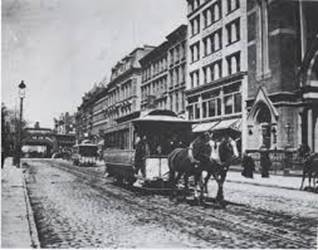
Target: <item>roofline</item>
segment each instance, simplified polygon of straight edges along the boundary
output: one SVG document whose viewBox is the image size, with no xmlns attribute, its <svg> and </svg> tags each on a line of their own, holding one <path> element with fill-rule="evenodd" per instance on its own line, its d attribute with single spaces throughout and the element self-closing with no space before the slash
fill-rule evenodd
<svg viewBox="0 0 318 250">
<path fill-rule="evenodd" d="M 187 31 L 187 26 L 186 24 L 183 24 L 179 25 L 176 29 L 169 33 L 166 37 L 169 41 L 170 39 L 170 38 L 174 37 L 172 36 L 174 35 L 183 29 L 186 29 Z"/>
</svg>

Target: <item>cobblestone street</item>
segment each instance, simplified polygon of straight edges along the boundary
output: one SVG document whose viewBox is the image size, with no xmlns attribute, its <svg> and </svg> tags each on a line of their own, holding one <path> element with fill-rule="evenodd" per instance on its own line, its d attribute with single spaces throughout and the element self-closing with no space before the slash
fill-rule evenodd
<svg viewBox="0 0 318 250">
<path fill-rule="evenodd" d="M 81 180 L 70 174 L 55 168 L 51 168 L 38 162 L 30 170 L 28 181 L 29 192 L 31 197 L 31 202 L 35 211 L 35 217 L 38 227 L 41 246 L 46 248 L 83 247 L 108 247 L 112 248 L 157 247 L 189 247 L 208 246 L 203 242 L 198 240 L 188 235 L 167 230 L 159 223 L 155 221 L 148 221 L 144 216 L 145 211 L 129 206 L 123 201 L 104 196 L 89 186 Z"/>
<path fill-rule="evenodd" d="M 245 248 L 255 247 L 288 248 L 315 248 L 318 222 L 314 214 L 318 207 L 315 194 L 271 188 L 257 187 L 242 184 L 226 183 L 225 190 L 226 199 L 235 203 L 227 206 L 226 210 L 193 206 L 183 203 L 177 205 L 166 197 L 157 195 L 144 195 L 138 194 L 112 184 L 111 180 L 97 177 L 102 176 L 102 172 L 72 166 L 67 163 L 44 161 L 30 161 L 30 166 L 27 177 L 27 184 L 31 202 L 33 207 L 40 240 L 42 247 L 145 247 L 198 247 Z"/>
</svg>

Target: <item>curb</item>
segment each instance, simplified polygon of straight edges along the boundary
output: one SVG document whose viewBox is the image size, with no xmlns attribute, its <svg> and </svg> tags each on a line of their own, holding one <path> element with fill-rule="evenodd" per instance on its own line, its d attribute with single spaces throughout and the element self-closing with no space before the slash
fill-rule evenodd
<svg viewBox="0 0 318 250">
<path fill-rule="evenodd" d="M 231 182 L 233 183 L 244 184 L 258 186 L 269 187 L 274 188 L 278 188 L 290 190 L 299 190 L 298 188 L 288 187 L 276 185 L 269 184 L 265 184 L 253 183 L 241 181 L 231 180 L 226 180 L 226 182 Z"/>
<path fill-rule="evenodd" d="M 29 226 L 30 238 L 31 238 L 32 248 L 41 248 L 37 230 L 36 226 L 33 211 L 30 202 L 27 190 L 25 178 L 24 172 L 23 175 L 23 184 L 25 200 L 26 204 L 27 218 Z"/>
</svg>

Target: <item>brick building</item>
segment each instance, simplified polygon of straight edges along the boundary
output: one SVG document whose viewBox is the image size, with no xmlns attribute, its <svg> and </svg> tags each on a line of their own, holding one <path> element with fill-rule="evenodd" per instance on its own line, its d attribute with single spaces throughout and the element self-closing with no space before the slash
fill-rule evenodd
<svg viewBox="0 0 318 250">
<path fill-rule="evenodd" d="M 261 147 L 274 149 L 295 148 L 302 143 L 307 144 L 318 153 L 318 108 L 317 59 L 318 3 L 313 1 L 281 1 L 249 0 L 247 5 L 248 25 L 248 94 L 247 105 L 249 112 L 246 125 L 243 130 L 245 135 L 244 139 L 248 149 L 257 149 Z"/>
<path fill-rule="evenodd" d="M 165 41 L 140 60 L 143 70 L 142 76 L 141 93 L 141 108 L 143 109 L 147 108 L 150 104 L 159 109 L 169 109 L 180 115 L 184 115 L 185 112 L 184 97 L 186 70 L 186 49 L 187 27 L 186 25 L 181 25 L 167 36 Z"/>
<path fill-rule="evenodd" d="M 188 48 L 186 100 L 187 98 L 187 114 L 189 119 L 197 121 L 197 125 L 193 129 L 194 132 L 203 132 L 209 130 L 214 130 L 225 129 L 230 127 L 236 130 L 240 130 L 242 119 L 245 120 L 245 103 L 241 100 L 245 100 L 247 95 L 247 48 L 246 50 L 247 36 L 246 1 L 238 0 L 211 0 L 205 1 L 201 0 L 187 0 L 188 4 Z"/>
</svg>

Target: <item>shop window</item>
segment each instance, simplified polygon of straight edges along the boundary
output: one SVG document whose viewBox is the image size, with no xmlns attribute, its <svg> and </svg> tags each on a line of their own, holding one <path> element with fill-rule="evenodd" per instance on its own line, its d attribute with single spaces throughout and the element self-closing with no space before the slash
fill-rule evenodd
<svg viewBox="0 0 318 250">
<path fill-rule="evenodd" d="M 195 115 L 195 119 L 200 119 L 200 110 L 201 112 L 199 104 L 197 102 L 195 105 L 194 103 Z"/>
<path fill-rule="evenodd" d="M 188 116 L 189 120 L 193 120 L 194 118 L 194 113 L 193 106 L 192 105 L 188 107 Z"/>
</svg>

